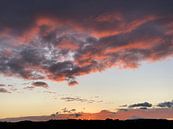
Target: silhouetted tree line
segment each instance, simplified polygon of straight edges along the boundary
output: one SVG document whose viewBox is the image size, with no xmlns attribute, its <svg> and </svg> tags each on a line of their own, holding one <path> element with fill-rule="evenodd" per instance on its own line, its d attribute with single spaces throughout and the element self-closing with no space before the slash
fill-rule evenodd
<svg viewBox="0 0 173 129">
<path fill-rule="evenodd" d="M 23 121 L 14 123 L 10 122 L 0 122 L 0 129 L 173 129 L 173 121 L 163 120 L 142 119 L 138 120 L 126 120 L 124 121 L 107 119 L 105 120 L 52 120 L 45 122 L 41 122 Z"/>
</svg>

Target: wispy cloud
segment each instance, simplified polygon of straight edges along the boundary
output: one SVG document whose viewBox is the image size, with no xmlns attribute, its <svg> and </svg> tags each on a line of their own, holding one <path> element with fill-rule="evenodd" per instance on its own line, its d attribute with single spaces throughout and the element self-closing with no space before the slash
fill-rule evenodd
<svg viewBox="0 0 173 129">
<path fill-rule="evenodd" d="M 79 97 L 62 97 L 61 100 L 63 100 L 67 102 L 80 102 L 93 103 L 99 103 L 104 101 L 101 100 L 90 99 L 86 99 Z"/>
<path fill-rule="evenodd" d="M 71 109 L 63 108 L 62 111 L 64 113 L 72 113 L 76 112 L 76 109 Z"/>
<path fill-rule="evenodd" d="M 44 93 L 52 94 L 56 94 L 56 92 L 54 91 L 44 91 Z"/>
</svg>

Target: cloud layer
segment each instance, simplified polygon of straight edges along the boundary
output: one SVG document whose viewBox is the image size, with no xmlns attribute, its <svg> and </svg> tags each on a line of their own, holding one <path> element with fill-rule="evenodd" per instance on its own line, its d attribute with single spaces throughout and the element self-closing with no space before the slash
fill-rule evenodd
<svg viewBox="0 0 173 129">
<path fill-rule="evenodd" d="M 134 119 L 166 119 L 173 120 L 173 112 L 172 101 L 164 101 L 166 102 L 161 102 L 154 106 L 152 106 L 152 104 L 148 102 L 139 103 L 128 105 L 119 106 L 124 108 L 119 109 L 115 112 L 107 110 L 103 110 L 99 112 L 95 113 L 78 112 L 77 109 L 71 108 L 73 109 L 70 109 L 66 107 L 62 109 L 54 114 L 52 114 L 49 116 L 34 116 L 24 117 L 10 118 L 0 119 L 0 121 L 22 121 L 26 120 L 39 121 L 46 121 L 52 119 L 60 120 L 65 119 L 69 119 L 96 120 L 104 120 L 109 118 L 110 119 L 117 119 L 121 120 Z M 68 102 L 78 101 L 81 102 L 88 102 L 89 100 L 78 98 L 73 98 L 67 97 L 65 98 L 60 98 Z"/>
<path fill-rule="evenodd" d="M 131 68 L 137 68 L 142 61 L 155 61 L 167 58 L 173 56 L 173 18 L 172 14 L 173 10 L 173 1 L 169 0 L 165 1 L 161 0 L 151 0 L 150 2 L 134 0 L 130 1 L 101 0 L 95 1 L 90 0 L 86 1 L 76 0 L 72 1 L 60 0 L 39 0 L 35 1 L 33 0 L 27 1 L 13 0 L 12 2 L 7 0 L 2 0 L 0 6 L 0 73 L 1 73 L 7 76 L 15 76 L 27 79 L 47 79 L 55 81 L 67 81 L 70 86 L 78 84 L 76 77 L 94 72 L 98 72 L 112 67 Z"/>
<path fill-rule="evenodd" d="M 28 120 L 35 121 L 46 121 L 52 119 L 60 120 L 69 119 L 74 119 L 91 120 L 104 120 L 109 118 L 110 119 L 117 119 L 121 120 L 134 119 L 173 119 L 173 110 L 171 109 L 150 109 L 146 110 L 142 109 L 130 109 L 126 111 L 124 111 L 112 112 L 107 110 L 103 110 L 99 112 L 95 113 L 74 113 L 71 111 L 69 112 L 67 111 L 61 114 L 58 113 L 46 116 L 30 116 L 26 117 L 12 118 L 0 119 L 0 121 L 9 121 L 13 122 L 20 121 Z"/>
</svg>

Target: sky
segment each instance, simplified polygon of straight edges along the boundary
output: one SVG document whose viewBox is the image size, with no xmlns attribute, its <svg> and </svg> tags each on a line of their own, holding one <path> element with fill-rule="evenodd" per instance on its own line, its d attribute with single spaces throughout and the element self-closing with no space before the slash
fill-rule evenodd
<svg viewBox="0 0 173 129">
<path fill-rule="evenodd" d="M 106 117 L 122 119 L 141 118 L 162 118 L 173 119 L 173 101 L 172 97 L 173 91 L 173 81 L 172 77 L 173 73 L 173 18 L 172 14 L 173 10 L 173 0 L 148 0 L 144 1 L 132 0 L 86 0 L 75 0 L 71 1 L 65 0 L 15 0 L 11 1 L 5 0 L 0 0 L 0 103 L 0 119 L 5 118 L 19 118 L 27 116 L 37 116 L 40 120 L 43 115 L 49 116 L 46 119 L 50 118 L 49 115 L 58 113 L 61 116 L 56 116 L 56 119 L 71 118 L 70 114 L 81 113 L 72 117 L 90 119 L 105 119 Z"/>
</svg>

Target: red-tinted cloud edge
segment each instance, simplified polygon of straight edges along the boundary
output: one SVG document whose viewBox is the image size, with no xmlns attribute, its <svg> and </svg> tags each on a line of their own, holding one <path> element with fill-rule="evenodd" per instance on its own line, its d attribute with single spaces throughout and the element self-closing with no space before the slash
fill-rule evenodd
<svg viewBox="0 0 173 129">
<path fill-rule="evenodd" d="M 28 5 L 20 3 L 18 5 L 14 3 L 8 3 L 12 6 L 19 7 L 9 9 L 2 7 L 2 15 L 0 27 L 1 28 L 0 35 L 0 62 L 0 73 L 1 73 L 7 76 L 15 76 L 33 80 L 42 79 L 47 79 L 55 81 L 67 81 L 71 87 L 79 83 L 74 79 L 79 76 L 101 71 L 112 67 L 131 68 L 137 68 L 142 61 L 156 61 L 168 58 L 173 56 L 173 25 L 172 8 L 173 3 L 169 0 L 164 2 L 162 1 L 156 5 L 154 0 L 151 3 L 143 2 L 142 7 L 140 9 L 141 4 L 135 0 L 132 2 L 116 2 L 111 0 L 107 3 L 103 0 L 99 3 L 95 2 L 86 2 L 74 1 L 73 6 L 65 7 L 71 2 L 65 3 L 61 0 L 50 3 L 46 0 L 39 3 L 28 2 Z M 56 5 L 62 5 L 58 8 L 53 6 Z M 95 4 L 94 8 L 90 8 L 92 4 Z M 22 11 L 25 7 L 29 11 Z M 4 0 L 2 3 L 7 4 Z M 36 6 L 29 6 L 33 4 Z M 18 11 L 24 13 L 17 13 Z M 165 9 L 163 5 L 167 7 Z M 11 19 L 13 15 L 13 21 Z"/>
</svg>

